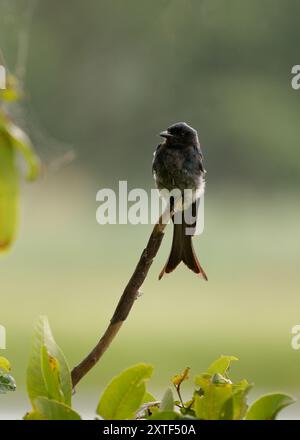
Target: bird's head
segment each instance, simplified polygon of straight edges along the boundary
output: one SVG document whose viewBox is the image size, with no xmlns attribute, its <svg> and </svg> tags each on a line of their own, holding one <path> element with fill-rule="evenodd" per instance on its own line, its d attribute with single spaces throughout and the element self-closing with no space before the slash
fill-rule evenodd
<svg viewBox="0 0 300 440">
<path fill-rule="evenodd" d="M 188 144 L 194 144 L 198 143 L 198 138 L 197 131 L 184 122 L 180 122 L 170 126 L 168 129 L 160 133 L 161 137 L 165 138 L 168 143 L 181 144 L 185 145 Z"/>
</svg>

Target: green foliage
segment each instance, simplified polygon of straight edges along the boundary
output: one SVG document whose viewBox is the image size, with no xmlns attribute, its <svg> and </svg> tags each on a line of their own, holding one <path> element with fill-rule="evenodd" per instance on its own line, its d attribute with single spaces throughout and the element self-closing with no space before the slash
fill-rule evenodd
<svg viewBox="0 0 300 440">
<path fill-rule="evenodd" d="M 228 371 L 230 368 L 231 362 L 239 360 L 236 357 L 232 356 L 221 356 L 220 358 L 213 362 L 210 366 L 207 371 L 207 374 L 219 374 L 225 376 L 226 376 Z"/>
<path fill-rule="evenodd" d="M 114 378 L 105 390 L 101 398 L 97 408 L 97 414 L 105 419 L 112 420 L 125 420 L 133 418 L 143 402 L 146 392 L 146 381 L 152 376 L 153 369 L 150 365 L 142 364 L 138 364 L 122 372 L 121 374 Z"/>
<path fill-rule="evenodd" d="M 14 379 L 10 373 L 11 367 L 10 362 L 4 357 L 0 357 L 0 394 L 4 394 L 8 392 L 9 391 L 15 391 L 16 387 L 16 383 Z"/>
<path fill-rule="evenodd" d="M 196 387 L 190 400 L 184 403 L 181 394 L 181 386 L 188 378 L 189 368 L 184 369 L 183 373 L 174 376 L 171 380 L 178 395 L 178 400 L 174 400 L 173 392 L 168 388 L 161 401 L 144 404 L 139 410 L 138 401 L 134 389 L 135 378 L 141 366 L 135 366 L 125 371 L 115 378 L 107 388 L 102 396 L 97 413 L 107 420 L 127 418 L 134 418 L 135 413 L 140 418 L 147 418 L 151 420 L 185 420 L 189 419 L 212 420 L 235 420 L 254 419 L 259 420 L 274 419 L 280 410 L 294 402 L 290 396 L 283 394 L 273 394 L 264 396 L 257 401 L 248 409 L 247 396 L 252 386 L 245 379 L 234 383 L 228 375 L 232 361 L 237 361 L 237 357 L 229 356 L 222 356 L 211 364 L 205 372 L 195 377 L 195 383 Z M 121 413 L 124 408 L 131 409 Z M 141 393 L 138 398 L 141 402 Z M 126 390 L 131 389 L 132 393 Z"/>
<path fill-rule="evenodd" d="M 171 382 L 175 390 L 174 394 L 171 388 L 167 388 L 160 402 L 147 390 L 146 385 L 153 372 L 153 366 L 141 363 L 128 368 L 112 379 L 102 394 L 96 411 L 98 416 L 106 420 L 127 420 L 134 419 L 167 420 L 268 420 L 275 419 L 280 410 L 293 403 L 295 399 L 285 394 L 271 394 L 263 396 L 257 400 L 248 408 L 247 395 L 252 387 L 246 379 L 234 382 L 229 375 L 231 363 L 238 360 L 232 356 L 222 356 L 209 366 L 207 370 L 194 378 L 195 387 L 189 400 L 184 401 L 181 392 L 181 387 L 189 378 L 190 368 L 185 368 L 183 372 L 172 377 Z M 51 332 L 47 318 L 40 317 L 34 333 L 33 349 L 27 373 L 27 384 L 28 392 L 32 405 L 32 410 L 25 415 L 24 420 L 81 420 L 80 416 L 71 406 L 71 397 L 72 391 L 71 374 L 63 354 L 55 342 Z M 10 368 L 9 362 L 5 358 L 0 358 L 0 367 L 5 370 Z M 8 381 L 2 386 L 13 387 L 13 382 Z M 4 371 L 2 377 L 6 377 L 8 371 Z M 2 384 L 0 380 L 0 393 Z M 177 397 L 173 398 L 176 391 Z"/>
<path fill-rule="evenodd" d="M 24 420 L 81 420 L 80 415 L 70 407 L 62 403 L 42 397 L 35 399 L 35 405 L 36 409 L 28 413 L 24 416 Z"/>
<path fill-rule="evenodd" d="M 280 393 L 276 394 L 271 394 L 263 396 L 256 400 L 251 406 L 248 411 L 246 418 L 248 420 L 274 420 L 276 417 L 279 411 L 291 404 L 295 403 L 295 400 L 290 396 L 283 394 Z"/>
<path fill-rule="evenodd" d="M 247 410 L 246 396 L 250 386 L 246 380 L 245 380 L 234 385 L 229 378 L 228 374 L 232 360 L 236 362 L 237 358 L 230 356 L 221 356 L 219 359 L 212 363 L 205 373 L 195 377 L 195 384 L 201 388 L 195 394 L 194 410 L 197 418 L 207 420 L 230 419 L 242 419 L 246 408 Z"/>
<path fill-rule="evenodd" d="M 29 397 L 34 407 L 34 402 L 37 397 L 45 397 L 63 402 L 69 405 L 71 404 L 72 388 L 70 371 L 64 356 L 60 349 L 57 345 L 52 335 L 48 321 L 46 317 L 41 317 L 38 321 L 35 331 L 34 338 L 33 348 L 27 372 L 27 386 Z"/>
<path fill-rule="evenodd" d="M 22 156 L 26 162 L 27 166 L 27 171 L 26 176 L 27 180 L 34 180 L 38 177 L 40 169 L 40 163 L 38 158 L 34 152 L 30 139 L 22 129 L 14 124 L 9 118 L 4 115 L 1 115 L 0 124 L 0 129 L 2 134 L 6 137 L 7 141 L 16 151 L 21 153 Z"/>
<path fill-rule="evenodd" d="M 55 414 L 56 417 L 61 416 L 66 408 L 71 410 L 71 405 L 72 387 L 70 371 L 64 356 L 62 352 L 56 343 L 52 335 L 48 321 L 46 317 L 41 317 L 38 321 L 34 334 L 33 347 L 27 372 L 27 389 L 34 413 L 39 413 L 42 418 L 48 418 L 49 414 Z"/>
<path fill-rule="evenodd" d="M 57 402 L 62 402 L 66 401 L 61 385 L 60 371 L 60 367 L 58 359 L 52 357 L 47 348 L 46 345 L 42 345 L 41 350 L 41 367 L 48 395 L 52 399 L 59 401 Z M 69 404 L 71 402 L 67 399 Z M 69 374 L 69 372 L 66 373 Z"/>
<path fill-rule="evenodd" d="M 232 362 L 238 359 L 231 356 L 221 356 L 219 359 L 212 363 L 205 373 L 195 377 L 195 384 L 200 387 L 194 392 L 194 402 L 192 406 L 195 412 L 197 418 L 205 420 L 238 420 L 247 419 L 266 420 L 265 414 L 272 414 L 274 419 L 280 409 L 294 402 L 290 396 L 284 395 L 280 395 L 281 399 L 278 399 L 276 394 L 262 397 L 248 410 L 247 397 L 248 393 L 252 387 L 246 379 L 234 384 L 229 377 L 229 370 Z M 275 403 L 279 403 L 278 407 Z M 273 408 L 276 408 L 276 413 Z"/>
<path fill-rule="evenodd" d="M 23 130 L 12 122 L 12 120 L 0 104 L 0 252 L 8 249 L 14 240 L 16 233 L 18 220 L 19 200 L 19 178 L 20 174 L 16 162 L 18 152 L 25 161 L 27 165 L 27 171 L 26 176 L 28 180 L 33 180 L 38 177 L 40 170 L 40 162 L 34 151 L 30 140 Z M 7 89 L 0 92 L 0 102 L 8 102 L 17 100 L 20 96 L 16 79 L 9 77 Z"/>
<path fill-rule="evenodd" d="M 62 403 L 51 400 L 44 397 L 39 397 L 41 398 L 36 399 L 35 404 L 38 412 L 44 419 L 53 420 L 81 420 L 81 418 L 77 412 L 76 412 L 68 406 Z"/>
<path fill-rule="evenodd" d="M 217 420 L 223 418 L 223 408 L 225 403 L 232 395 L 232 384 L 224 383 L 214 383 L 213 379 L 208 377 L 205 381 L 203 379 L 201 386 L 202 392 L 203 390 L 203 395 L 199 396 L 198 394 L 195 394 L 195 401 L 193 406 L 196 414 L 197 418 L 205 420 Z"/>
</svg>

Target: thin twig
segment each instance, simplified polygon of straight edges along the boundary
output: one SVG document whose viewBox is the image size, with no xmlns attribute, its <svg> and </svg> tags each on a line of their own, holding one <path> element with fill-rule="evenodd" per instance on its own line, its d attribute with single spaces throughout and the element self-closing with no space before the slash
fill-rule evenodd
<svg viewBox="0 0 300 440">
<path fill-rule="evenodd" d="M 178 396 L 179 398 L 180 404 L 181 402 L 181 407 L 184 408 L 185 408 L 185 406 L 181 395 L 180 386 L 182 384 L 177 385 L 179 386 L 174 385 Z"/>
<path fill-rule="evenodd" d="M 168 206 L 164 213 L 163 213 L 154 227 L 146 247 L 143 251 L 139 261 L 119 301 L 109 325 L 101 338 L 97 344 L 81 363 L 72 370 L 72 383 L 74 388 L 78 383 L 97 363 L 106 351 L 117 334 L 123 323 L 128 316 L 133 305 L 139 294 L 139 290 L 146 278 L 149 270 L 161 244 L 164 234 L 164 230 L 172 213 Z"/>
</svg>

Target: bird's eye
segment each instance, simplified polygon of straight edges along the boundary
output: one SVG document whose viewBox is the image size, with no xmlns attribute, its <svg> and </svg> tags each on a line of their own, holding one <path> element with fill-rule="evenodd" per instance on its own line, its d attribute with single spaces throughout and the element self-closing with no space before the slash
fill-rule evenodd
<svg viewBox="0 0 300 440">
<path fill-rule="evenodd" d="M 179 137 L 183 137 L 185 134 L 184 130 L 179 129 L 175 128 L 177 129 L 173 129 L 169 131 L 171 135 L 172 134 L 174 136 Z"/>
</svg>

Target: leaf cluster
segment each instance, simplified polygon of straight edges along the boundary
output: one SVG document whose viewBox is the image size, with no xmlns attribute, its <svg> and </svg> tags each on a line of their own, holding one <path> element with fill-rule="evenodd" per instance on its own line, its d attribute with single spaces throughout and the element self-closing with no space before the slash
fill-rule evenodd
<svg viewBox="0 0 300 440">
<path fill-rule="evenodd" d="M 172 388 L 168 387 L 161 400 L 155 398 L 147 389 L 147 383 L 153 374 L 153 366 L 146 364 L 140 363 L 125 370 L 112 379 L 102 394 L 96 410 L 97 416 L 107 420 L 130 420 L 134 419 L 167 420 L 271 420 L 275 419 L 280 410 L 293 403 L 294 399 L 289 395 L 281 393 L 268 394 L 260 397 L 249 406 L 248 401 L 248 394 L 252 386 L 246 379 L 234 382 L 229 374 L 231 365 L 237 358 L 230 356 L 221 356 L 209 366 L 206 371 L 195 376 L 193 380 L 193 390 L 188 400 L 183 400 L 181 388 L 189 379 L 191 369 L 187 368 L 181 373 L 174 376 L 171 381 Z M 27 387 L 32 409 L 24 418 L 28 420 L 81 420 L 80 416 L 72 407 L 72 387 L 70 371 L 64 356 L 54 340 L 46 317 L 41 317 L 36 327 L 33 344 L 33 348 L 27 373 Z"/>
</svg>

